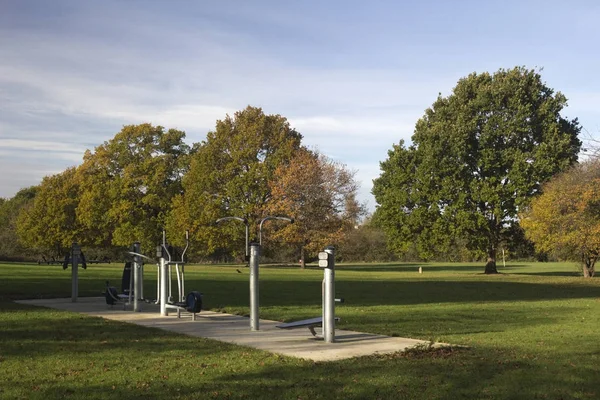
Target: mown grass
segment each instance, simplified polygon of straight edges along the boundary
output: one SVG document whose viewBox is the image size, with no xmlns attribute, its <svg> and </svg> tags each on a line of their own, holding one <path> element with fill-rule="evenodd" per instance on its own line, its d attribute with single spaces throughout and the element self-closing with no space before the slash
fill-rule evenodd
<svg viewBox="0 0 600 400">
<path fill-rule="evenodd" d="M 179 335 L 75 314 L 13 304 L 12 298 L 70 297 L 70 272 L 55 266 L 0 264 L 0 398 L 17 399 L 89 398 L 200 399 L 208 398 L 285 399 L 341 398 L 346 399 L 505 399 L 600 399 L 598 380 L 600 373 L 600 281 L 580 279 L 574 266 L 560 263 L 509 263 L 499 276 L 483 276 L 481 264 L 424 264 L 394 263 L 339 265 L 336 274 L 337 295 L 347 300 L 336 308 L 341 320 L 339 328 L 446 342 L 470 347 L 435 351 L 416 351 L 405 354 L 364 357 L 329 363 L 316 363 L 213 341 Z M 321 269 L 308 269 L 261 267 L 261 317 L 287 321 L 320 315 Z M 238 266 L 187 266 L 186 289 L 203 291 L 206 307 L 241 314 L 248 313 L 248 269 Z M 114 285 L 120 282 L 122 265 L 94 265 L 80 272 L 80 296 L 98 296 L 108 278 Z M 147 297 L 156 290 L 154 268 L 147 267 L 145 292 Z M 418 265 L 423 267 L 423 275 L 417 272 Z"/>
</svg>

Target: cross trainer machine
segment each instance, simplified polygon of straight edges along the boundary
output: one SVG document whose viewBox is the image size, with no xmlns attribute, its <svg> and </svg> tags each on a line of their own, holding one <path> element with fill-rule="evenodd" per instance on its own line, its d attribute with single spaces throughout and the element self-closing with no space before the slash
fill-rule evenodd
<svg viewBox="0 0 600 400">
<path fill-rule="evenodd" d="M 184 269 L 185 265 L 184 257 L 189 245 L 189 232 L 185 233 L 186 245 L 181 255 L 181 260 L 172 260 L 173 249 L 167 246 L 165 230 L 162 235 L 162 243 L 157 246 L 157 256 L 159 260 L 157 264 L 157 300 L 153 303 L 159 305 L 161 316 L 167 316 L 169 309 L 177 311 L 177 315 L 181 318 L 181 312 L 188 312 L 192 314 L 192 319 L 195 320 L 196 314 L 202 310 L 202 293 L 195 291 L 190 292 L 184 297 L 185 287 Z M 137 241 L 127 253 L 133 256 L 133 262 L 126 263 L 122 279 L 122 294 L 118 294 L 117 288 L 109 286 L 107 281 L 105 294 L 107 305 L 114 305 L 123 301 L 124 310 L 128 305 L 133 305 L 133 311 L 140 312 L 142 302 L 151 303 L 143 296 L 143 286 L 144 264 L 141 259 L 146 259 L 154 263 L 155 261 L 141 253 L 140 245 Z M 174 264 L 177 277 L 177 301 L 172 301 L 171 272 Z"/>
<path fill-rule="evenodd" d="M 158 298 L 160 302 L 160 316 L 168 316 L 169 310 L 176 310 L 179 319 L 182 312 L 187 312 L 192 314 L 192 320 L 195 320 L 196 314 L 200 312 L 202 308 L 202 294 L 197 291 L 191 291 L 184 299 L 185 283 L 185 277 L 184 273 L 185 263 L 184 257 L 189 245 L 189 231 L 185 231 L 186 245 L 182 252 L 180 260 L 173 260 L 167 244 L 165 231 L 163 229 L 162 236 L 162 243 L 157 248 L 157 256 L 159 260 Z M 172 301 L 171 290 L 171 272 L 174 264 L 177 277 L 178 291 L 177 301 Z"/>
</svg>

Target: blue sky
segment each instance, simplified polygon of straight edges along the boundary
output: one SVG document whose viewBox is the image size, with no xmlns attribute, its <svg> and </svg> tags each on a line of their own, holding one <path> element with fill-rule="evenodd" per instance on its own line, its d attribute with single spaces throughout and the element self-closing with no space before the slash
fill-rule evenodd
<svg viewBox="0 0 600 400">
<path fill-rule="evenodd" d="M 390 1 L 170 1 L 0 0 L 0 197 L 11 197 L 21 188 L 39 183 L 43 177 L 80 163 L 84 151 L 111 139 L 124 125 L 146 122 L 187 131 L 187 143 L 202 141 L 218 120 L 250 105 L 262 107 L 266 113 L 284 115 L 304 137 L 304 142 L 357 171 L 356 178 L 362 183 L 360 197 L 372 210 L 376 204 L 369 192 L 389 149 L 401 139 L 410 140 L 415 124 L 439 94 L 449 95 L 457 80 L 471 73 L 521 66 L 543 68 L 542 75 L 548 86 L 564 93 L 570 101 L 562 116 L 577 117 L 589 133 L 600 138 L 600 28 L 600 3 L 577 1 L 430 1 L 412 2 Z"/>
</svg>

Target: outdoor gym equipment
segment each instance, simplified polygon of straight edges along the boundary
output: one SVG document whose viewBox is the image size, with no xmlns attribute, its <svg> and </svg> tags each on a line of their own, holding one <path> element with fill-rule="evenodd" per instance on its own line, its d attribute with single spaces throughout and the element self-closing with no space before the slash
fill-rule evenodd
<svg viewBox="0 0 600 400">
<path fill-rule="evenodd" d="M 325 248 L 324 252 L 319 252 L 319 267 L 324 268 L 324 278 L 322 284 L 322 316 L 314 318 L 278 325 L 277 328 L 286 329 L 308 328 L 313 336 L 318 337 L 314 327 L 322 327 L 322 337 L 326 343 L 331 343 L 335 342 L 335 322 L 341 320 L 335 316 L 335 302 L 343 302 L 344 300 L 335 298 L 335 252 L 333 247 L 330 246 Z"/>
<path fill-rule="evenodd" d="M 181 255 L 181 260 L 173 260 L 166 241 L 166 234 L 164 230 L 162 234 L 162 244 L 157 247 L 157 257 L 159 257 L 159 284 L 160 316 L 168 316 L 169 309 L 177 311 L 178 318 L 183 310 L 192 314 L 192 320 L 195 320 L 196 314 L 200 312 L 202 308 L 202 294 L 197 291 L 191 291 L 184 299 L 185 281 L 184 271 L 185 263 L 184 257 L 189 245 L 189 233 L 186 229 L 185 235 L 186 241 L 186 245 Z M 178 294 L 177 301 L 172 301 L 171 294 L 171 278 L 170 274 L 172 265 L 175 265 L 178 285 Z"/>
<path fill-rule="evenodd" d="M 137 242 L 132 245 L 131 251 L 126 252 L 133 257 L 133 261 L 125 263 L 122 277 L 121 294 L 115 288 L 110 286 L 107 280 L 105 295 L 107 304 L 112 305 L 123 301 L 124 310 L 126 306 L 133 305 L 133 311 L 137 312 L 141 312 L 141 303 L 145 301 L 143 291 L 143 278 L 144 264 L 142 259 L 146 259 L 153 262 L 155 261 L 141 253 L 140 243 Z"/>
<path fill-rule="evenodd" d="M 216 224 L 227 220 L 235 220 L 243 222 L 246 228 L 246 240 L 245 251 L 247 261 L 249 253 L 249 266 L 250 270 L 249 285 L 249 289 L 250 297 L 249 301 L 250 305 L 250 327 L 251 331 L 258 331 L 260 322 L 259 311 L 259 267 L 260 251 L 262 239 L 262 225 L 268 220 L 282 220 L 291 223 L 295 221 L 291 218 L 280 216 L 267 216 L 260 221 L 259 226 L 259 242 L 248 243 L 248 221 L 246 218 L 236 217 L 226 217 L 216 220 Z"/>
<path fill-rule="evenodd" d="M 82 252 L 80 247 L 77 242 L 73 242 L 70 251 L 66 255 L 63 264 L 63 270 L 68 268 L 69 262 L 72 266 L 71 270 L 72 292 L 71 301 L 76 303 L 78 296 L 78 268 L 80 261 L 82 268 L 86 269 L 87 267 L 85 260 L 85 257 Z"/>
<path fill-rule="evenodd" d="M 186 230 L 186 245 L 181 255 L 181 260 L 172 260 L 172 248 L 167 245 L 165 232 L 163 230 L 162 243 L 157 246 L 157 256 L 159 260 L 157 267 L 157 300 L 154 304 L 160 304 L 161 316 L 168 316 L 168 309 L 176 310 L 179 318 L 183 310 L 192 313 L 192 319 L 195 320 L 195 315 L 201 311 L 202 305 L 202 294 L 196 291 L 191 292 L 184 296 L 185 286 L 184 268 L 185 264 L 184 257 L 189 245 L 189 234 Z M 134 312 L 140 312 L 142 302 L 147 301 L 143 294 L 143 286 L 144 264 L 141 259 L 146 259 L 154 263 L 155 261 L 141 253 L 140 245 L 137 241 L 127 253 L 133 256 L 133 262 L 126 263 L 122 279 L 122 294 L 118 293 L 116 289 L 107 283 L 105 294 L 107 304 L 112 305 L 124 301 L 124 307 L 133 304 Z M 171 265 L 174 265 L 177 276 L 178 288 L 177 301 L 172 301 L 171 294 Z"/>
</svg>

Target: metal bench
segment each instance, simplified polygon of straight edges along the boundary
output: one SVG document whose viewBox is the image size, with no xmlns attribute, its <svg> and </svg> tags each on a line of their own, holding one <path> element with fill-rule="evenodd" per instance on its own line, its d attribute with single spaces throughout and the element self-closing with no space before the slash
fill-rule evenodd
<svg viewBox="0 0 600 400">
<path fill-rule="evenodd" d="M 314 318 L 303 320 L 278 325 L 275 327 L 282 329 L 288 329 L 308 328 L 312 335 L 319 338 L 315 330 L 316 327 L 322 327 L 323 321 L 323 317 Z M 336 316 L 335 321 L 337 322 L 341 319 Z"/>
</svg>

